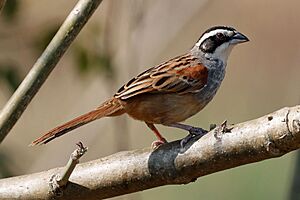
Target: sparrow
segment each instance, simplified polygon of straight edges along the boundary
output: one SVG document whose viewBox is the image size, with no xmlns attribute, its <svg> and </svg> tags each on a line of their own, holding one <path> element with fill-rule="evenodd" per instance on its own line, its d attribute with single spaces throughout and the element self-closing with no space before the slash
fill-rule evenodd
<svg viewBox="0 0 300 200">
<path fill-rule="evenodd" d="M 158 140 L 151 144 L 155 147 L 168 142 L 159 132 L 156 128 L 155 124 L 178 128 L 190 132 L 186 137 L 182 139 L 181 144 L 183 146 L 194 136 L 204 135 L 207 131 L 201 128 L 180 123 L 199 112 L 212 100 L 220 86 L 225 74 L 228 57 L 235 45 L 249 41 L 247 37 L 232 27 L 224 26 L 214 26 L 205 31 L 188 53 L 181 55 L 148 69 L 131 79 L 116 92 L 113 97 L 102 103 L 99 107 L 70 121 L 51 130 L 31 143 L 31 145 L 45 144 L 54 139 L 70 131 L 86 124 L 100 118 L 118 116 L 126 113 L 134 119 L 144 121 L 149 128 L 153 131 Z"/>
</svg>

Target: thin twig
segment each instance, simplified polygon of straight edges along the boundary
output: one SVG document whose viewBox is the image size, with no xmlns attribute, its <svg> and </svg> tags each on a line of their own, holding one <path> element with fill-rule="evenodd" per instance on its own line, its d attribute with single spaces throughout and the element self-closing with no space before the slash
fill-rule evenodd
<svg viewBox="0 0 300 200">
<path fill-rule="evenodd" d="M 79 163 L 79 159 L 86 153 L 87 149 L 87 147 L 84 147 L 82 143 L 80 142 L 78 143 L 77 144 L 78 148 L 72 153 L 68 162 L 64 168 L 63 167 L 62 173 L 58 174 L 53 174 L 51 178 L 50 179 L 50 184 L 51 192 L 56 196 L 61 196 L 63 193 L 63 189 L 67 184 L 71 175 L 74 170 L 76 165 Z"/>
<path fill-rule="evenodd" d="M 257 119 L 232 126 L 230 132 L 223 132 L 219 138 L 215 138 L 215 130 L 212 130 L 201 138 L 194 137 L 192 141 L 187 144 L 185 149 L 182 149 L 179 141 L 172 142 L 161 146 L 155 150 L 148 149 L 122 152 L 112 155 L 108 157 L 77 165 L 68 183 L 64 189 L 62 195 L 64 200 L 83 200 L 87 199 L 91 200 L 102 199 L 135 192 L 164 185 L 173 184 L 186 184 L 194 181 L 199 177 L 238 166 L 260 161 L 281 156 L 287 153 L 300 148 L 300 105 L 290 108 L 285 108 Z M 49 186 L 48 177 L 58 173 L 63 169 L 57 168 L 44 172 L 28 175 L 4 179 L 0 180 L 0 199 L 48 199 L 52 198 Z M 288 123 L 286 123 L 286 118 L 288 112 Z"/>
<path fill-rule="evenodd" d="M 72 153 L 68 162 L 64 169 L 65 170 L 61 173 L 60 177 L 57 181 L 58 185 L 61 187 L 65 186 L 67 183 L 71 174 L 73 171 L 75 167 L 79 162 L 80 157 L 81 157 L 86 153 L 87 149 L 87 147 L 84 147 L 82 143 L 80 142 L 76 145 L 78 145 L 78 148 Z"/>
<path fill-rule="evenodd" d="M 33 66 L 32 68 L 21 84 L 2 110 L 0 114 L 0 144 L 20 117 L 32 99 L 38 91 L 49 75 L 65 52 L 98 6 L 102 0 L 79 0 L 79 1 L 64 22 L 56 34 L 43 53 Z"/>
</svg>

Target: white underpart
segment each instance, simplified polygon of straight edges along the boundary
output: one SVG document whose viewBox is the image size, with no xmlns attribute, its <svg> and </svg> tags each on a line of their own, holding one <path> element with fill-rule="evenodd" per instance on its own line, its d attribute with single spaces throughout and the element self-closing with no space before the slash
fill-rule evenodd
<svg viewBox="0 0 300 200">
<path fill-rule="evenodd" d="M 207 53 L 206 56 L 207 57 L 215 58 L 216 60 L 216 58 L 222 60 L 225 64 L 227 61 L 228 57 L 230 54 L 232 50 L 234 45 L 233 45 L 228 42 L 225 43 L 220 46 L 216 48 L 215 52 L 211 54 L 212 53 Z"/>
</svg>

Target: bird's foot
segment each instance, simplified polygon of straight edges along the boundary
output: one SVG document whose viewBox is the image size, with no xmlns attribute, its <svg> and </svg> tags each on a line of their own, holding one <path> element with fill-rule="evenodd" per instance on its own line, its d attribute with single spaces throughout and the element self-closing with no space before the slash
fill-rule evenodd
<svg viewBox="0 0 300 200">
<path fill-rule="evenodd" d="M 151 147 L 153 150 L 157 149 L 158 147 L 166 143 L 168 143 L 166 139 L 165 138 L 161 138 L 163 139 L 157 140 L 152 142 Z"/>
<path fill-rule="evenodd" d="M 189 133 L 186 137 L 182 139 L 180 143 L 182 149 L 183 148 L 185 147 L 185 146 L 192 138 L 197 137 L 201 138 L 201 137 L 205 135 L 208 131 L 199 127 L 191 127 L 189 131 Z"/>
</svg>

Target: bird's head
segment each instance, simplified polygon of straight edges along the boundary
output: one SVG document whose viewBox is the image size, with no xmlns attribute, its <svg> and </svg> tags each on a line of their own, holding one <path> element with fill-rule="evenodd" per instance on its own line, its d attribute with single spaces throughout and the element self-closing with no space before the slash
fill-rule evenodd
<svg viewBox="0 0 300 200">
<path fill-rule="evenodd" d="M 194 53 L 207 58 L 215 59 L 219 59 L 223 61 L 224 62 L 226 62 L 229 55 L 232 49 L 236 44 L 243 43 L 249 41 L 249 40 L 246 36 L 239 32 L 234 29 L 235 28 L 224 26 L 216 26 L 209 29 L 203 33 L 197 42 L 194 46 L 191 51 Z"/>
</svg>

